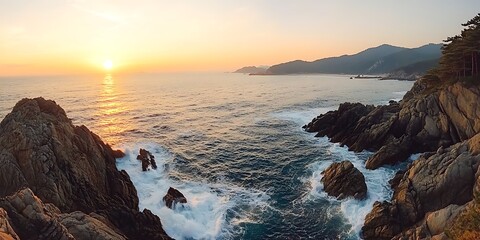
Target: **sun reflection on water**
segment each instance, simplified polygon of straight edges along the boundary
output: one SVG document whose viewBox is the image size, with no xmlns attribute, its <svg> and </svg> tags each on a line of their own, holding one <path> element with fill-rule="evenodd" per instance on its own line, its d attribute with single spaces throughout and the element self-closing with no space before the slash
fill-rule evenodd
<svg viewBox="0 0 480 240">
<path fill-rule="evenodd" d="M 131 123 L 124 118 L 129 109 L 127 102 L 121 101 L 120 96 L 121 96 L 119 86 L 115 85 L 115 80 L 111 74 L 106 74 L 102 82 L 102 87 L 97 102 L 98 104 L 96 108 L 98 117 L 97 130 L 98 134 L 108 143 L 113 145 L 118 144 L 121 139 L 122 133 L 132 128 Z"/>
</svg>

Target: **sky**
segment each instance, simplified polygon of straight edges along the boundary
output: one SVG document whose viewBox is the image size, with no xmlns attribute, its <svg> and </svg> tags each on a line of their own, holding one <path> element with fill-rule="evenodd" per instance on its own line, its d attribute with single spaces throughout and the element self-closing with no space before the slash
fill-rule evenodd
<svg viewBox="0 0 480 240">
<path fill-rule="evenodd" d="M 462 24 L 480 12 L 480 0 L 338 0 L 332 1 L 320 0 L 137 0 L 0 0 L 0 76 L 76 74 L 102 72 L 106 61 L 112 61 L 112 71 L 117 73 L 199 71 L 231 71 L 244 66 L 257 65 L 272 65 L 297 59 L 310 60 L 355 53 L 384 43 L 405 47 L 417 47 L 429 43 L 437 43 L 460 32 Z"/>
</svg>

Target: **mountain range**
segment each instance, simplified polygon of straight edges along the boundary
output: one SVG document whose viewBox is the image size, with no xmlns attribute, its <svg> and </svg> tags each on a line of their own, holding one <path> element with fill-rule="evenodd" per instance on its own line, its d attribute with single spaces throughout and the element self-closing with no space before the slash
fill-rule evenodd
<svg viewBox="0 0 480 240">
<path fill-rule="evenodd" d="M 317 73 L 340 74 L 365 74 L 369 75 L 376 74 L 385 74 L 403 72 L 423 74 L 431 66 L 437 64 L 441 54 L 441 48 L 442 44 L 429 44 L 416 48 L 405 48 L 384 44 L 377 47 L 370 48 L 355 54 L 342 56 L 325 58 L 309 62 L 310 61 L 296 60 L 271 66 L 264 72 L 260 74 L 278 75 L 289 74 L 308 74 Z M 251 72 L 258 75 L 258 72 Z"/>
</svg>

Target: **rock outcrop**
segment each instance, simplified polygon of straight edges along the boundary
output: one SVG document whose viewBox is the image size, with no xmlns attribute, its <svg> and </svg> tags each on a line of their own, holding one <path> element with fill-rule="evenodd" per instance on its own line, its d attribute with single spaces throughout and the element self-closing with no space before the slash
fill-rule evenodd
<svg viewBox="0 0 480 240">
<path fill-rule="evenodd" d="M 398 215 L 398 209 L 396 205 L 388 202 L 375 202 L 372 211 L 366 216 L 364 225 L 361 232 L 362 238 L 367 239 L 389 240 L 390 239 L 397 234 L 401 232 L 403 226 L 401 220 Z"/>
<path fill-rule="evenodd" d="M 150 166 L 154 169 L 158 169 L 157 168 L 156 162 L 154 157 L 150 152 L 146 150 L 141 148 L 139 151 L 139 155 L 137 155 L 137 160 L 140 160 L 142 163 L 142 171 L 147 171 L 149 166 Z"/>
<path fill-rule="evenodd" d="M 404 160 L 414 153 L 425 152 L 419 159 L 412 163 L 404 170 L 397 173 L 390 183 L 394 193 L 391 201 L 375 203 L 372 211 L 367 215 L 362 231 L 362 238 L 370 239 L 480 239 L 480 182 L 480 89 L 478 85 L 459 82 L 441 82 L 437 79 L 425 77 L 417 81 L 400 103 L 392 102 L 388 105 L 375 107 L 356 103 L 342 103 L 338 110 L 329 112 L 317 117 L 304 127 L 306 131 L 316 132 L 318 136 L 327 136 L 334 142 L 338 142 L 354 151 L 370 150 L 375 152 L 366 162 L 367 169 L 375 169 L 386 164 L 394 164 Z"/>
<path fill-rule="evenodd" d="M 185 197 L 181 192 L 174 188 L 170 187 L 167 193 L 163 198 L 163 200 L 165 203 L 167 207 L 172 209 L 177 203 L 187 203 L 187 199 Z"/>
<path fill-rule="evenodd" d="M 339 199 L 343 199 L 347 197 L 353 197 L 357 199 L 364 199 L 367 194 L 367 187 L 364 176 L 359 170 L 355 168 L 351 162 L 347 161 L 343 161 L 343 162 L 331 164 L 323 173 L 324 175 L 321 180 L 323 182 L 325 193 L 326 191 L 329 195 L 337 197 Z"/>
<path fill-rule="evenodd" d="M 317 117 L 304 127 L 308 132 L 317 132 L 317 136 L 327 136 L 334 142 L 338 142 L 349 147 L 352 151 L 372 150 L 377 152 L 367 161 L 367 168 L 375 169 L 385 164 L 394 164 L 405 159 L 412 153 L 435 151 L 440 147 L 447 147 L 459 142 L 469 139 L 480 132 L 480 88 L 473 86 L 466 86 L 459 82 L 452 84 L 439 84 L 425 78 L 416 82 L 400 103 L 390 103 L 389 105 L 373 107 L 357 103 L 347 103 L 341 104 L 338 110 L 329 112 Z"/>
<path fill-rule="evenodd" d="M 102 229 L 109 233 L 116 233 L 130 239 L 169 239 L 162 227 L 160 219 L 147 210 L 139 211 L 137 193 L 127 173 L 116 168 L 113 150 L 85 126 L 74 126 L 61 107 L 53 101 L 37 98 L 20 100 L 0 124 L 0 197 L 4 197 L 1 204 L 12 220 L 12 226 L 20 237 L 28 239 L 29 234 L 38 233 L 45 234 L 52 229 L 67 239 L 79 234 L 87 234 L 93 229 Z M 54 214 L 42 210 L 41 204 L 31 202 L 32 198 L 37 202 L 47 202 L 59 210 Z M 77 231 L 70 227 L 74 221 L 80 224 Z M 31 189 L 32 194 L 20 190 L 25 188 Z M 25 212 L 24 207 L 30 209 L 26 217 Z M 91 219 L 92 214 L 99 218 Z M 40 216 L 29 219 L 33 215 Z M 28 230 L 22 228 L 29 226 Z"/>
<path fill-rule="evenodd" d="M 423 155 L 412 164 L 408 168 L 395 188 L 391 203 L 376 203 L 371 213 L 367 215 L 362 232 L 364 239 L 412 239 L 444 235 L 449 236 L 445 229 L 453 222 L 464 222 L 457 219 L 457 215 L 462 216 L 461 211 L 468 209 L 463 218 L 469 218 L 476 213 L 474 206 L 475 201 L 474 196 L 480 196 L 477 192 L 478 184 L 480 161 L 479 149 L 480 141 L 480 134 L 468 140 L 445 149 L 441 148 L 435 153 L 428 153 Z M 460 224 L 454 226 L 450 233 L 459 234 Z"/>
<path fill-rule="evenodd" d="M 0 200 L 0 205 L 9 211 L 15 227 L 18 231 L 23 239 L 116 239 L 127 239 L 124 235 L 119 232 L 107 219 L 93 213 L 90 215 L 78 211 L 70 213 L 64 214 L 53 204 L 45 204 L 37 197 L 33 193 L 28 187 L 17 192 L 13 195 Z M 91 216 L 97 216 L 100 220 L 96 219 Z"/>
</svg>

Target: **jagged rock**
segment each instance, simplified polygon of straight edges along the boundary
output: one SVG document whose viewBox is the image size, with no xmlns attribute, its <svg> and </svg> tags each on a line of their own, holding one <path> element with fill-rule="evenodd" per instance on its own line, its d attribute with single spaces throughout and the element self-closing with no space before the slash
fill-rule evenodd
<svg viewBox="0 0 480 240">
<path fill-rule="evenodd" d="M 392 139 L 388 140 L 386 145 L 382 147 L 373 155 L 366 161 L 366 169 L 376 169 L 384 165 L 388 164 L 392 165 L 406 159 L 410 156 L 411 140 L 406 137 L 402 137 L 402 139 L 399 139 L 392 137 Z"/>
<path fill-rule="evenodd" d="M 181 192 L 174 188 L 170 187 L 167 193 L 163 198 L 163 200 L 168 208 L 172 208 L 174 206 L 178 203 L 187 203 L 187 199 L 185 197 Z"/>
<path fill-rule="evenodd" d="M 40 199 L 36 197 L 32 191 L 28 188 L 25 188 L 10 196 L 0 199 L 0 206 L 6 210 L 11 218 L 14 227 L 18 232 L 19 236 L 23 239 L 59 239 L 66 239 L 73 240 L 75 239 L 61 223 L 56 218 L 54 213 L 49 212 Z"/>
<path fill-rule="evenodd" d="M 124 206 L 117 205 L 105 210 L 103 210 L 98 212 L 101 216 L 105 216 L 111 223 L 119 229 L 130 239 L 170 239 L 165 233 L 163 229 L 159 226 L 160 218 L 147 209 L 145 209 L 141 212 L 128 208 Z"/>
<path fill-rule="evenodd" d="M 7 213 L 3 208 L 0 208 L 0 239 L 5 240 L 20 240 L 19 236 L 16 233 L 12 227 Z"/>
<path fill-rule="evenodd" d="M 343 162 L 331 164 L 323 173 L 324 175 L 321 180 L 324 185 L 324 190 L 330 195 L 337 197 L 338 199 L 342 199 L 351 196 L 357 199 L 365 199 L 367 192 L 367 188 L 363 174 L 359 170 L 355 168 L 351 162 L 347 161 L 343 161 Z"/>
<path fill-rule="evenodd" d="M 137 155 L 137 160 L 140 160 L 142 163 L 142 171 L 147 171 L 148 167 L 151 165 L 153 169 L 157 169 L 157 167 L 156 162 L 154 157 L 150 152 L 146 150 L 141 148 L 139 151 L 139 155 Z"/>
<path fill-rule="evenodd" d="M 327 136 L 331 138 L 335 142 L 345 142 L 341 141 L 349 137 L 351 132 L 355 128 L 355 124 L 363 117 L 372 111 L 375 108 L 372 106 L 366 106 L 362 104 L 358 103 L 349 103 L 347 102 L 340 105 L 338 110 L 329 112 L 325 114 L 319 116 L 313 120 L 308 124 L 304 127 L 306 131 L 311 132 L 317 132 L 317 136 Z"/>
<path fill-rule="evenodd" d="M 18 102 L 13 109 L 0 124 L 0 180 L 0 197 L 8 196 L 25 187 L 29 187 L 37 197 L 46 202 L 54 204 L 63 213 L 78 211 L 86 213 L 96 212 L 107 219 L 126 236 L 130 239 L 169 239 L 163 230 L 159 219 L 151 217 L 139 211 L 137 193 L 126 171 L 118 171 L 116 167 L 112 149 L 84 126 L 74 126 L 71 121 L 66 115 L 64 110 L 53 101 L 36 98 L 34 99 L 24 99 Z M 141 222 L 155 234 L 150 234 L 143 227 L 130 222 Z M 123 209 L 122 218 L 113 220 L 117 215 L 116 209 Z"/>
<path fill-rule="evenodd" d="M 365 223 L 365 238 L 371 239 L 382 238 L 386 236 L 380 229 L 386 228 L 390 219 L 394 219 L 396 223 L 401 218 L 400 224 L 394 223 L 396 231 L 389 232 L 388 237 L 396 237 L 393 239 L 419 239 L 427 237 L 443 238 L 446 226 L 451 226 L 454 221 L 464 224 L 467 220 L 453 220 L 465 206 L 476 194 L 476 190 L 472 192 L 476 180 L 480 174 L 477 170 L 480 166 L 480 155 L 478 155 L 480 138 L 480 133 L 469 140 L 454 145 L 441 151 L 422 155 L 418 160 L 411 164 L 394 190 L 392 203 L 386 203 L 382 206 L 375 206 L 371 213 L 367 217 Z M 476 211 L 468 207 L 469 211 L 464 210 L 459 216 L 465 216 L 470 222 L 474 222 Z M 456 228 L 452 228 L 451 235 L 462 235 L 464 229 L 458 223 Z M 372 224 L 372 219 L 387 219 L 385 225 Z M 471 227 L 472 232 L 479 231 L 479 227 Z"/>
<path fill-rule="evenodd" d="M 468 149 L 468 142 L 464 142 L 453 146 L 447 149 L 447 151 L 441 154 L 435 154 L 427 158 L 422 156 L 410 166 L 394 192 L 394 197 L 397 201 L 400 211 L 402 217 L 407 224 L 413 224 L 423 218 L 425 213 L 439 210 L 451 204 L 463 205 L 472 199 L 472 191 L 475 179 L 475 171 L 480 163 L 480 156 L 476 155 L 472 156 Z"/>
<path fill-rule="evenodd" d="M 362 227 L 361 234 L 362 238 L 367 240 L 371 239 L 380 240 L 389 240 L 402 231 L 402 222 L 400 218 L 398 218 L 398 210 L 396 204 L 392 204 L 387 202 L 375 202 L 372 211 L 366 216 L 364 226 Z"/>
<path fill-rule="evenodd" d="M 405 230 L 393 237 L 392 240 L 405 240 L 426 239 L 430 239 L 445 240 L 450 239 L 444 232 L 446 228 L 452 221 L 464 208 L 464 206 L 450 205 L 447 207 L 431 213 L 428 213 L 424 219 L 420 222 Z"/>
<path fill-rule="evenodd" d="M 406 171 L 404 170 L 399 170 L 391 180 L 389 180 L 389 182 L 391 189 L 395 189 L 398 186 Z"/>
<path fill-rule="evenodd" d="M 96 239 L 100 240 L 115 239 L 126 239 L 126 237 L 119 233 L 116 229 L 106 218 L 102 218 L 94 213 L 90 216 L 82 212 L 78 211 L 66 214 L 61 214 L 59 209 L 51 204 L 45 204 L 37 197 L 33 193 L 29 188 L 25 188 L 12 195 L 0 200 L 0 205 L 6 209 L 12 216 L 12 221 L 16 229 L 19 229 L 20 236 L 24 239 Z M 95 218 L 91 216 L 98 216 L 102 221 Z M 109 226 L 103 222 L 108 222 Z"/>
<path fill-rule="evenodd" d="M 373 150 L 380 150 L 369 159 L 368 168 L 374 169 L 386 164 L 392 164 L 407 159 L 410 154 L 421 152 L 435 151 L 440 147 L 448 147 L 454 144 L 468 139 L 480 132 L 480 87 L 466 87 L 462 83 L 446 84 L 440 88 L 426 79 L 419 79 L 404 97 L 400 103 L 393 103 L 383 106 L 365 106 L 359 103 L 342 103 L 338 110 L 329 112 L 319 116 L 303 127 L 310 132 L 317 132 L 317 136 L 327 136 L 334 142 L 339 142 L 343 145 L 347 145 L 352 151 Z"/>
<path fill-rule="evenodd" d="M 100 220 L 93 217 L 84 213 L 79 211 L 76 211 L 71 213 L 65 214 L 61 214 L 58 218 L 59 222 L 67 229 L 69 233 L 75 237 L 75 239 L 119 239 L 117 240 L 127 239 L 124 235 L 118 232 L 113 226 L 109 226 Z M 108 221 L 107 219 L 103 218 L 102 221 Z M 96 214 L 91 214 L 94 216 Z M 100 216 L 96 216 L 100 218 Z"/>
</svg>

